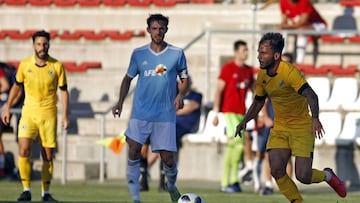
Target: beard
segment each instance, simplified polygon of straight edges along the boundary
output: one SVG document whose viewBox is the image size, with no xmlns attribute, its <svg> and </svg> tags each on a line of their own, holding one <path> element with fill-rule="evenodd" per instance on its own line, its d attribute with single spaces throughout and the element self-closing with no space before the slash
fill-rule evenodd
<svg viewBox="0 0 360 203">
<path fill-rule="evenodd" d="M 275 60 L 273 58 L 273 60 L 261 67 L 259 68 L 268 70 L 272 68 L 273 68 L 275 64 Z"/>
<path fill-rule="evenodd" d="M 47 51 L 37 51 L 39 52 L 35 52 L 35 54 L 37 57 L 38 58 L 43 60 L 47 59 L 48 53 Z"/>
</svg>

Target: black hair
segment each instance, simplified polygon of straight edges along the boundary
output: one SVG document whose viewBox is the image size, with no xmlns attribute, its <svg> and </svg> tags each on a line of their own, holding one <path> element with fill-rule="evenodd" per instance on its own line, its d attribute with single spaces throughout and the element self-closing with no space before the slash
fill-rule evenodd
<svg viewBox="0 0 360 203">
<path fill-rule="evenodd" d="M 247 43 L 245 41 L 241 40 L 238 40 L 234 42 L 234 48 L 233 46 L 234 50 L 234 51 L 238 50 L 240 46 L 247 46 Z"/>
<path fill-rule="evenodd" d="M 259 43 L 260 44 L 265 43 L 263 42 L 269 41 L 270 46 L 273 50 L 275 52 L 282 53 L 282 51 L 284 47 L 284 40 L 283 36 L 279 33 L 275 33 L 272 32 L 264 34 Z"/>
<path fill-rule="evenodd" d="M 167 27 L 169 22 L 169 18 L 161 14 L 151 14 L 147 19 L 147 24 L 149 28 L 150 26 L 150 24 L 154 21 L 160 21 L 164 22 L 166 27 Z"/>
<path fill-rule="evenodd" d="M 38 37 L 45 37 L 49 42 L 50 40 L 50 33 L 43 30 L 35 32 L 32 36 L 32 41 L 35 42 L 35 39 Z"/>
<path fill-rule="evenodd" d="M 293 63 L 294 61 L 294 59 L 293 54 L 289 53 L 290 52 L 286 52 L 281 55 L 289 58 L 289 63 Z"/>
</svg>

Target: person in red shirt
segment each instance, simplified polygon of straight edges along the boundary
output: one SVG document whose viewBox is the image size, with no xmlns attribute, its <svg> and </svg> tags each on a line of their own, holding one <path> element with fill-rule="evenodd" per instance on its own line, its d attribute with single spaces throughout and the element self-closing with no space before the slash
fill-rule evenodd
<svg viewBox="0 0 360 203">
<path fill-rule="evenodd" d="M 278 27 L 280 29 L 314 29 L 318 31 L 326 30 L 327 25 L 326 21 L 323 19 L 319 13 L 314 7 L 309 0 L 280 0 L 280 8 L 282 16 L 281 23 Z M 304 61 L 306 50 L 307 40 L 307 36 L 302 34 L 298 34 L 296 42 L 296 63 L 303 63 Z"/>
<path fill-rule="evenodd" d="M 221 192 L 240 192 L 241 190 L 238 180 L 238 169 L 244 150 L 244 140 L 240 139 L 234 139 L 236 124 L 243 119 L 246 109 L 245 101 L 247 92 L 253 89 L 254 81 L 254 72 L 253 68 L 245 64 L 248 57 L 248 48 L 246 42 L 239 40 L 234 43 L 234 51 L 235 55 L 234 60 L 228 63 L 224 64 L 219 75 L 213 110 L 216 113 L 223 112 L 226 124 L 226 134 L 228 139 L 225 154 L 223 175 L 221 183 Z M 212 123 L 217 126 L 218 122 L 218 118 L 216 115 Z"/>
</svg>

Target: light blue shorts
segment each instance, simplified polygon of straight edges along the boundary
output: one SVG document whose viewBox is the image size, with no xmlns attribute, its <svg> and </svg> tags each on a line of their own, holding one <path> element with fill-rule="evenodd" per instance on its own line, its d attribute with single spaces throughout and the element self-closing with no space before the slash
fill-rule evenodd
<svg viewBox="0 0 360 203">
<path fill-rule="evenodd" d="M 141 144 L 145 144 L 149 138 L 150 140 L 151 148 L 153 152 L 156 152 L 162 150 L 177 152 L 176 137 L 176 127 L 175 122 L 156 122 L 146 121 L 135 119 L 130 119 L 127 130 L 125 131 L 125 135 L 135 141 Z"/>
</svg>

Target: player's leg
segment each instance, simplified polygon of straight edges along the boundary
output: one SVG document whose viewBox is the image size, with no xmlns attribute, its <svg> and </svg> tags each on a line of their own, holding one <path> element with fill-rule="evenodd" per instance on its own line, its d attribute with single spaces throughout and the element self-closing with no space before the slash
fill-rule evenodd
<svg viewBox="0 0 360 203">
<path fill-rule="evenodd" d="M 303 200 L 301 196 L 297 187 L 291 178 L 287 175 L 286 170 L 286 166 L 288 161 L 291 156 L 291 150 L 289 149 L 275 149 L 273 148 L 268 151 L 269 155 L 269 160 L 271 171 L 272 176 L 275 178 L 276 182 L 281 193 L 289 200 L 294 203 L 301 203 Z"/>
<path fill-rule="evenodd" d="M 228 190 L 228 189 L 230 185 L 231 166 L 231 157 L 233 149 L 233 145 L 231 145 L 228 143 L 227 142 L 224 154 L 223 167 L 223 172 L 221 182 L 221 186 L 220 191 L 225 192 L 232 192 Z"/>
<path fill-rule="evenodd" d="M 149 146 L 150 142 L 148 142 L 142 146 L 141 150 L 140 167 L 140 191 L 147 191 L 149 190 L 148 181 L 148 156 Z"/>
<path fill-rule="evenodd" d="M 54 169 L 53 161 L 54 153 L 55 149 L 57 145 L 57 139 L 56 141 L 57 133 L 56 131 L 57 127 L 57 114 L 52 115 L 50 114 L 46 116 L 42 122 L 39 122 L 39 132 L 40 140 L 42 148 L 41 152 L 42 158 L 42 169 L 41 173 L 42 177 L 41 188 L 42 194 L 42 201 L 57 201 L 50 195 L 50 187 Z"/>
<path fill-rule="evenodd" d="M 21 180 L 23 188 L 23 192 L 18 199 L 18 201 L 30 201 L 31 199 L 31 193 L 30 189 L 31 181 L 31 165 L 30 161 L 31 147 L 34 139 L 35 140 L 37 136 L 37 128 L 35 123 L 29 118 L 25 116 L 23 116 L 19 122 L 18 139 L 19 150 L 18 165 Z"/>
<path fill-rule="evenodd" d="M 293 151 L 294 156 L 296 156 L 295 163 L 295 174 L 297 179 L 301 182 L 305 184 L 317 183 L 325 181 L 335 190 L 340 197 L 345 197 L 347 193 L 346 187 L 342 180 L 340 180 L 330 168 L 326 168 L 322 171 L 323 170 L 313 169 L 312 166 L 314 145 L 315 139 L 312 132 L 299 132 L 292 135 L 292 139 L 290 143 Z"/>
<path fill-rule="evenodd" d="M 163 169 L 167 180 L 167 189 L 170 195 L 172 202 L 177 202 L 181 195 L 178 190 L 176 186 L 177 175 L 178 173 L 177 164 L 175 158 L 175 152 L 177 152 L 175 122 L 157 122 L 152 124 L 154 127 L 150 137 L 153 152 L 159 152 L 162 161 L 164 165 Z"/>
</svg>

